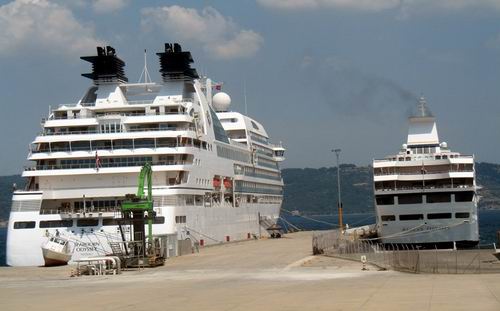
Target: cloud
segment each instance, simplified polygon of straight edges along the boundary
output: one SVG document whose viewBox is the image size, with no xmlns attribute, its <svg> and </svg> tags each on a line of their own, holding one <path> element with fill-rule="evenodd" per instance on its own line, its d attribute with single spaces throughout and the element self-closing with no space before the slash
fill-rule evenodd
<svg viewBox="0 0 500 311">
<path fill-rule="evenodd" d="M 404 18 L 415 14 L 424 13 L 446 12 L 473 9 L 487 9 L 500 10 L 500 0 L 256 0 L 261 6 L 276 9 L 290 10 L 317 9 L 348 9 L 352 10 L 377 12 L 387 10 L 395 9 L 398 13 L 398 18 Z"/>
<path fill-rule="evenodd" d="M 123 8 L 129 4 L 129 0 L 94 0 L 92 6 L 95 12 L 100 13 L 108 13 L 119 10 Z"/>
<path fill-rule="evenodd" d="M 145 30 L 159 29 L 177 40 L 189 41 L 201 44 L 202 48 L 214 58 L 223 59 L 229 59 L 250 57 L 256 54 L 263 43 L 263 39 L 261 35 L 252 30 L 241 29 L 231 18 L 223 16 L 222 14 L 212 7 L 207 7 L 200 11 L 175 5 L 170 6 L 151 8 L 146 8 L 142 10 L 142 25 Z"/>
<path fill-rule="evenodd" d="M 0 54 L 8 54 L 19 50 L 23 48 L 39 50 L 43 49 L 57 55 L 79 55 L 90 52 L 98 45 L 102 45 L 102 41 L 97 39 L 92 28 L 79 23 L 69 9 L 61 5 L 44 0 L 16 0 L 2 6 L 0 6 L 0 39 Z"/>
<path fill-rule="evenodd" d="M 256 0 L 261 6 L 277 9 L 297 10 L 306 9 L 316 9 L 329 8 L 348 9 L 372 11 L 379 11 L 398 7 L 402 0 Z"/>
</svg>

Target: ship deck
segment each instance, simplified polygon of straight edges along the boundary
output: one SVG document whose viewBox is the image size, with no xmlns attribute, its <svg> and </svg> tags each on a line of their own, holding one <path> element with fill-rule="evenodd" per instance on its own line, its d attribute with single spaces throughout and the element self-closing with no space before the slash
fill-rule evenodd
<svg viewBox="0 0 500 311">
<path fill-rule="evenodd" d="M 69 277 L 72 266 L 45 268 L 0 268 L 0 309 L 5 310 L 23 309 L 46 310 L 137 310 L 151 309 L 188 310 L 400 310 L 500 310 L 500 284 L 498 274 L 458 275 L 409 274 L 390 271 L 379 271 L 370 265 L 368 271 L 361 271 L 361 263 L 320 256 L 311 257 L 311 232 L 289 234 L 281 239 L 272 239 L 231 243 L 203 248 L 196 254 L 169 259 L 163 267 L 138 271 L 128 271 L 116 276 L 88 276 L 76 278 Z"/>
</svg>

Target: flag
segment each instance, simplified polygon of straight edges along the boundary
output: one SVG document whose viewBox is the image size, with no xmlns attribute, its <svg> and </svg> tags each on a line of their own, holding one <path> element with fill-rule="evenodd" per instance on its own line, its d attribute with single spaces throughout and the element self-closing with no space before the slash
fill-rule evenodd
<svg viewBox="0 0 500 311">
<path fill-rule="evenodd" d="M 97 152 L 96 150 L 95 159 L 95 167 L 96 171 L 99 171 L 99 169 L 101 166 L 101 162 Z"/>
<path fill-rule="evenodd" d="M 216 91 L 220 91 L 222 90 L 223 82 L 219 83 L 214 83 L 213 87 Z"/>
</svg>

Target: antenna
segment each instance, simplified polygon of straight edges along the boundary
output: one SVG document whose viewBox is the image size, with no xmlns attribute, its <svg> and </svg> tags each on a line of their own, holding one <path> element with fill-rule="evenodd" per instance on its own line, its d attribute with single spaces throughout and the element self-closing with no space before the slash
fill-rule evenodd
<svg viewBox="0 0 500 311">
<path fill-rule="evenodd" d="M 147 66 L 147 51 L 145 48 L 144 53 L 144 67 L 139 79 L 138 83 L 141 83 L 141 81 L 144 75 L 144 82 L 142 83 L 152 83 L 152 82 Z"/>
<path fill-rule="evenodd" d="M 244 94 L 244 101 L 245 115 L 247 116 L 248 114 L 247 107 L 248 109 L 247 104 L 246 88 L 246 80 L 244 80 L 243 92 Z"/>
</svg>

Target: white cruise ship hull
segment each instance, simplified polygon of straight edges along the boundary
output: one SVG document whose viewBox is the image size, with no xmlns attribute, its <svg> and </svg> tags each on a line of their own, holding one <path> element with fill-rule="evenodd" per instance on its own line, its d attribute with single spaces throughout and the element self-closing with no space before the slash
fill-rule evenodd
<svg viewBox="0 0 500 311">
<path fill-rule="evenodd" d="M 196 242 L 202 240 L 204 245 L 216 244 L 231 241 L 240 241 L 259 236 L 267 236 L 266 227 L 259 224 L 259 216 L 268 218 L 270 222 L 275 223 L 279 217 L 280 209 L 280 204 L 269 204 L 264 206 L 256 204 L 237 208 L 231 207 L 212 207 L 208 208 L 195 206 L 189 207 L 184 207 L 167 206 L 161 207 L 162 213 L 166 218 L 165 224 L 153 224 L 153 231 L 155 235 L 177 234 L 179 240 L 190 239 Z M 63 220 L 60 215 L 41 215 L 37 212 L 11 212 L 9 222 L 7 238 L 7 254 L 6 263 L 10 266 L 41 266 L 45 264 L 41 246 L 46 239 L 47 229 L 50 234 L 55 234 L 56 230 L 74 244 L 74 251 L 70 262 L 84 257 L 101 256 L 111 252 L 109 245 L 110 239 L 121 241 L 118 226 L 103 226 L 102 218 L 99 218 L 99 226 L 82 228 L 74 225 L 66 228 L 53 228 L 45 229 L 39 228 L 39 222 L 46 220 Z M 25 229 L 14 229 L 13 224 L 20 221 L 36 221 L 35 228 Z M 175 224 L 175 214 L 186 215 L 187 223 L 183 224 Z"/>
</svg>

